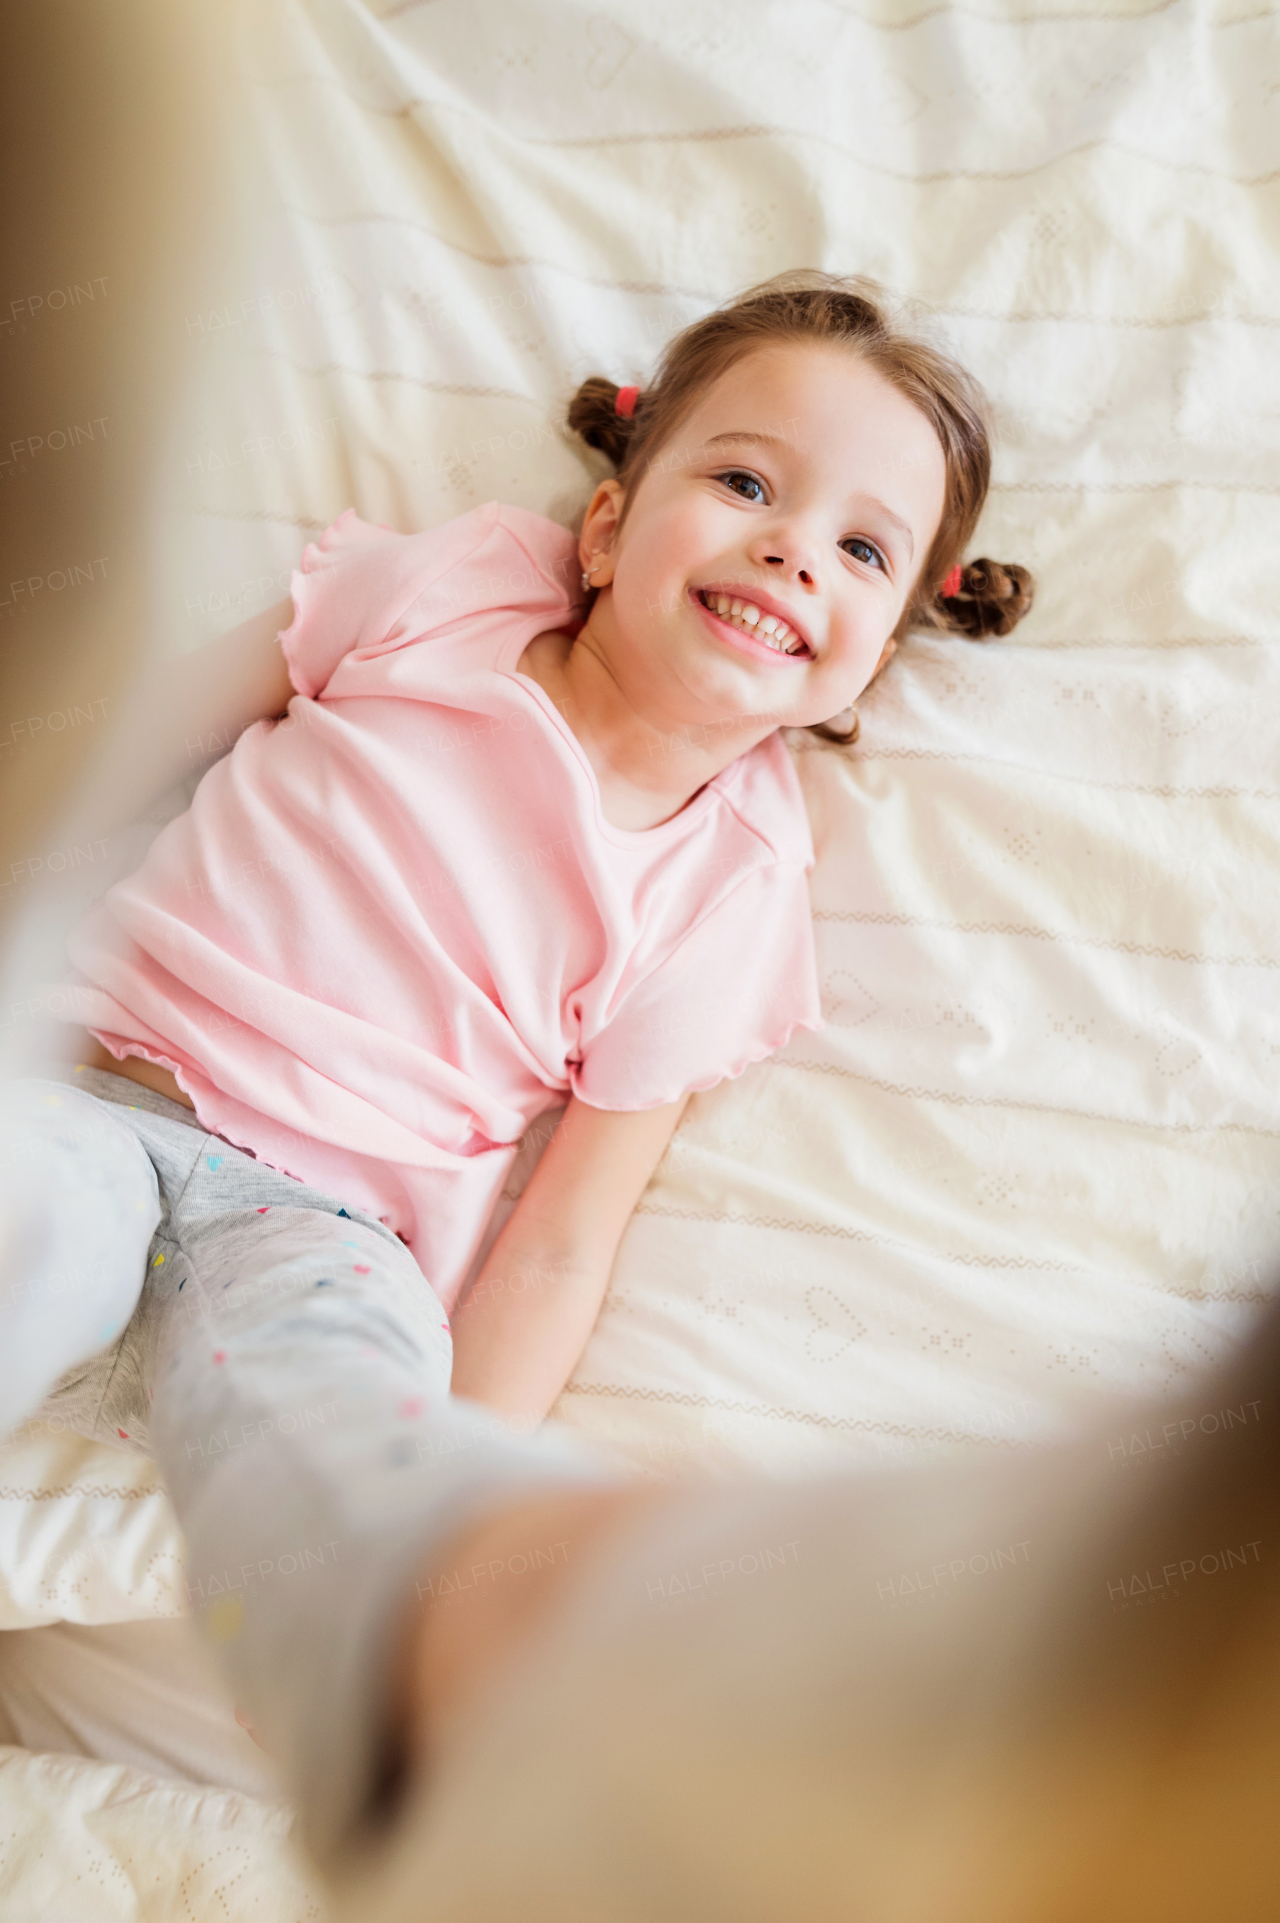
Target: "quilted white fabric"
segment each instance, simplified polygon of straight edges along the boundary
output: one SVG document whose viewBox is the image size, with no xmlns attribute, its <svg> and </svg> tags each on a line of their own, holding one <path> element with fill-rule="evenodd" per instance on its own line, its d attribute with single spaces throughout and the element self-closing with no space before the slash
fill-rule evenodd
<svg viewBox="0 0 1280 1923">
<path fill-rule="evenodd" d="M 155 1464 L 135 1452 L 87 1440 L 51 1423 L 34 1420 L 22 1426 L 0 1451 L 0 1629 L 14 1629 L 60 1621 L 101 1624 L 175 1615 L 185 1611 L 181 1541 Z"/>
<path fill-rule="evenodd" d="M 0 1838 L 0 1913 L 7 1919 L 74 1919 L 76 1923 L 231 1923 L 269 1917 L 272 1923 L 321 1923 L 327 1912 L 321 1892 L 289 1841 L 293 1818 L 289 1809 L 231 1791 L 191 1788 L 118 1765 L 0 1746 L 0 1795 L 5 1819 Z"/>
<path fill-rule="evenodd" d="M 642 382 L 672 330 L 749 283 L 796 264 L 867 273 L 914 301 L 991 393 L 999 442 L 991 502 L 973 551 L 1031 565 L 1039 583 L 1034 615 L 1005 642 L 913 640 L 862 704 L 863 736 L 852 752 L 795 740 L 820 852 L 813 887 L 828 1028 L 696 1102 L 630 1226 L 598 1328 L 555 1415 L 622 1446 L 645 1474 L 795 1470 L 853 1452 L 878 1462 L 933 1449 L 994 1450 L 1065 1431 L 1118 1392 L 1173 1389 L 1225 1349 L 1273 1290 L 1280 1250 L 1280 771 L 1280 579 L 1280 75 L 1276 14 L 1243 0 L 923 4 L 921 0 L 489 1 L 425 5 L 283 0 L 244 17 L 258 134 L 240 146 L 258 237 L 252 267 L 187 317 L 192 385 L 167 458 L 177 498 L 156 555 L 174 626 L 193 647 L 282 596 L 302 545 L 343 509 L 412 530 L 497 496 L 573 522 L 602 468 L 561 430 L 567 397 L 590 371 Z M 9 1622 L 177 1609 L 176 1561 L 44 1502 L 39 1524 L 4 1537 Z M 79 1588 L 51 1580 L 75 1529 L 101 1560 Z M 72 1478 L 50 1459 L 49 1490 Z"/>
</svg>

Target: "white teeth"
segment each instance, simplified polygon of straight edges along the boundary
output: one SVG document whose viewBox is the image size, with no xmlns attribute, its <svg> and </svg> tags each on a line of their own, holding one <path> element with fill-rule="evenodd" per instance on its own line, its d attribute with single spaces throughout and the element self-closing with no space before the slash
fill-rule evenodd
<svg viewBox="0 0 1280 1923">
<path fill-rule="evenodd" d="M 807 652 L 805 644 L 780 617 L 765 615 L 751 603 L 743 603 L 722 594 L 707 592 L 702 597 L 705 604 L 723 618 L 729 619 L 776 651 L 793 656 Z"/>
</svg>

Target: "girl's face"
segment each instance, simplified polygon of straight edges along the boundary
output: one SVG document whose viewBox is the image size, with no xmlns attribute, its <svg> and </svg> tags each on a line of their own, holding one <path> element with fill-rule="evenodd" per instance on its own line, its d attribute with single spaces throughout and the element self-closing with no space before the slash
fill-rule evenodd
<svg viewBox="0 0 1280 1923">
<path fill-rule="evenodd" d="M 945 467 L 941 446 L 929 422 L 897 389 L 845 347 L 784 341 L 752 351 L 715 383 L 634 487 L 629 511 L 620 525 L 623 491 L 614 480 L 601 484 L 588 510 L 579 549 L 600 593 L 587 623 L 596 646 L 633 707 L 674 720 L 805 725 L 830 719 L 852 703 L 872 678 L 936 533 L 944 505 Z"/>
</svg>

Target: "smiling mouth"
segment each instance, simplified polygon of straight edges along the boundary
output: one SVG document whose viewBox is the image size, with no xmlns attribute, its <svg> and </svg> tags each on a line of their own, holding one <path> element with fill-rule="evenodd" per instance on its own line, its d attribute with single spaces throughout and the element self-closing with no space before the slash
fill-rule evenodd
<svg viewBox="0 0 1280 1923">
<path fill-rule="evenodd" d="M 794 657 L 811 657 L 811 651 L 805 641 L 779 617 L 761 610 L 748 600 L 709 590 L 695 590 L 695 597 L 708 611 L 777 652 Z"/>
</svg>

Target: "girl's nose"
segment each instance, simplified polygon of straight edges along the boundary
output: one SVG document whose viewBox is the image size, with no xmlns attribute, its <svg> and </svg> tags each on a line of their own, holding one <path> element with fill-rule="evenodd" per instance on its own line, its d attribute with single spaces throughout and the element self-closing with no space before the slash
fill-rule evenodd
<svg viewBox="0 0 1280 1923">
<path fill-rule="evenodd" d="M 765 570 L 787 580 L 794 580 L 808 589 L 817 585 L 816 556 L 802 534 L 776 529 L 769 533 L 762 532 L 758 542 L 753 545 L 753 559 Z"/>
<path fill-rule="evenodd" d="M 796 579 L 806 586 L 814 586 L 814 577 L 805 567 L 801 566 L 794 569 Z M 786 558 L 781 555 L 769 554 L 764 557 L 765 565 L 785 570 L 787 566 Z"/>
</svg>

